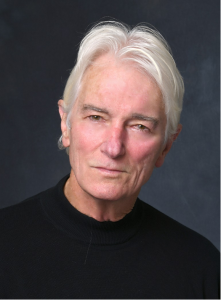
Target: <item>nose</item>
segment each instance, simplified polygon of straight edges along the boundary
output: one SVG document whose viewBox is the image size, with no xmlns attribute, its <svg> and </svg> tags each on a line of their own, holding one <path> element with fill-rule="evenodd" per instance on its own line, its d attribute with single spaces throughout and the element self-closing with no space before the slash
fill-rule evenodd
<svg viewBox="0 0 221 300">
<path fill-rule="evenodd" d="M 109 132 L 106 132 L 105 140 L 104 141 L 101 145 L 101 152 L 108 156 L 110 158 L 115 159 L 125 154 L 125 147 L 124 142 L 125 136 L 124 138 L 125 133 L 124 132 L 124 128 L 115 127 L 110 129 Z"/>
</svg>

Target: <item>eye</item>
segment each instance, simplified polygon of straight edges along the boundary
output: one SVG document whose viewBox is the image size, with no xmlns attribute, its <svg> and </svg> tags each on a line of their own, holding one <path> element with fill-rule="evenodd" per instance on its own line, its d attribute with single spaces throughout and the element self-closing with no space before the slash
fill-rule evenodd
<svg viewBox="0 0 221 300">
<path fill-rule="evenodd" d="M 88 119 L 91 119 L 93 121 L 97 121 L 101 120 L 101 116 L 96 115 L 92 115 L 88 117 L 90 118 Z"/>
<path fill-rule="evenodd" d="M 141 124 L 137 124 L 136 126 L 138 130 L 139 129 L 141 131 L 147 131 L 145 130 L 150 131 L 148 130 L 150 129 L 145 126 Z"/>
</svg>

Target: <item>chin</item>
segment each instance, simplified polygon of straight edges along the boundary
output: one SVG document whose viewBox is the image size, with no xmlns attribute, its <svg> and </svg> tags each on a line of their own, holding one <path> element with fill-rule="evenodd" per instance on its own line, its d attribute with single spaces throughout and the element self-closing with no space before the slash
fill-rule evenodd
<svg viewBox="0 0 221 300">
<path fill-rule="evenodd" d="M 120 189 L 115 187 L 103 186 L 97 186 L 99 187 L 94 186 L 93 189 L 89 190 L 86 190 L 86 192 L 92 196 L 94 198 L 102 200 L 112 201 L 116 201 L 121 199 L 127 196 L 123 194 L 125 193 L 122 193 L 122 188 Z"/>
</svg>

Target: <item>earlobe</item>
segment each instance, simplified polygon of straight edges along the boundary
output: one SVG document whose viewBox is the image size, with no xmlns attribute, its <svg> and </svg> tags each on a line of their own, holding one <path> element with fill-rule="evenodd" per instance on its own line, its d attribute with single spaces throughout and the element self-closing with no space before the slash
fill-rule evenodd
<svg viewBox="0 0 221 300">
<path fill-rule="evenodd" d="M 164 161 L 165 158 L 167 154 L 170 150 L 174 141 L 176 140 L 182 129 L 182 125 L 180 124 L 178 124 L 177 130 L 175 134 L 171 137 L 170 137 L 165 146 L 162 152 L 158 158 L 155 164 L 156 167 L 161 167 L 163 165 Z"/>
</svg>

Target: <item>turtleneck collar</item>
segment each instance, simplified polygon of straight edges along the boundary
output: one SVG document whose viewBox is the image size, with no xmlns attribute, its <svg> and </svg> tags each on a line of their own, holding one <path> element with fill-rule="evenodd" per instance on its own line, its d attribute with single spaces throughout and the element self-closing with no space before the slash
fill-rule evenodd
<svg viewBox="0 0 221 300">
<path fill-rule="evenodd" d="M 72 206 L 65 196 L 64 193 L 64 186 L 70 175 L 66 175 L 53 189 L 48 190 L 47 197 L 41 200 L 43 208 L 48 217 L 56 227 L 72 236 L 74 238 L 83 242 L 94 244 L 107 245 L 123 243 L 132 238 L 136 233 L 140 227 L 143 216 L 142 209 L 142 204 L 138 198 L 131 212 L 126 215 L 125 217 L 120 220 L 115 222 L 109 221 L 100 222 L 80 212 Z"/>
</svg>

